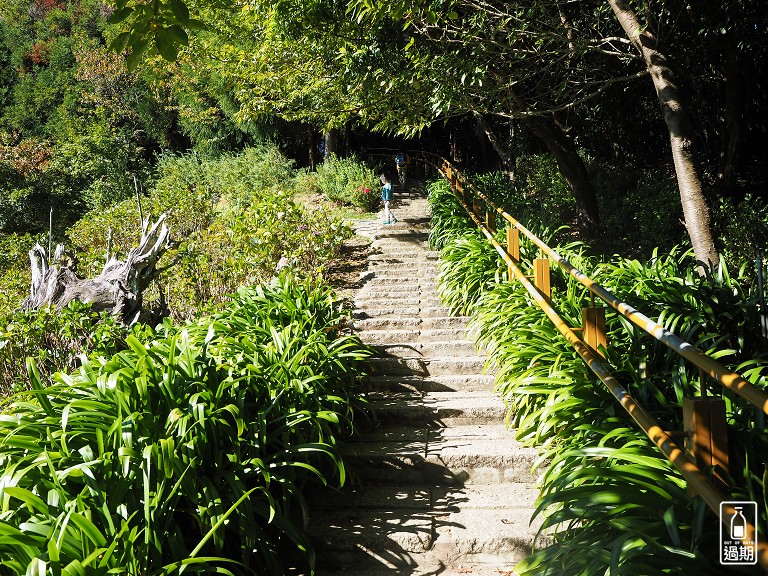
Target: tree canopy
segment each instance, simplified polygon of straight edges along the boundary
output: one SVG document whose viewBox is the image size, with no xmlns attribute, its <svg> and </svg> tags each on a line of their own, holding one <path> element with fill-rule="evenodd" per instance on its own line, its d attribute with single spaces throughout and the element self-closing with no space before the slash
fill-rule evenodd
<svg viewBox="0 0 768 576">
<path fill-rule="evenodd" d="M 759 167 L 766 150 L 765 32 L 768 25 L 767 9 L 758 1 L 710 3 L 650 0 L 529 0 L 511 3 L 494 0 L 437 0 L 431 1 L 321 0 L 116 0 L 112 8 L 93 1 L 11 0 L 0 24 L 0 128 L 5 148 L 2 165 L 14 190 L 29 189 L 22 164 L 38 157 L 35 167 L 59 165 L 66 156 L 66 178 L 79 175 L 70 188 L 90 188 L 79 203 L 92 206 L 131 193 L 130 176 L 118 189 L 97 183 L 110 168 L 134 174 L 165 146 L 232 147 L 285 121 L 298 139 L 315 130 L 351 128 L 412 137 L 445 127 L 471 126 L 482 146 L 491 145 L 510 172 L 516 155 L 530 148 L 551 152 L 575 197 L 577 220 L 587 235 L 599 232 L 600 220 L 588 163 L 595 158 L 638 165 L 668 166 L 677 172 L 682 205 L 696 205 L 684 216 L 689 232 L 708 230 L 707 213 L 719 198 L 740 198 L 764 180 Z M 718 257 L 710 237 L 695 245 L 702 261 Z M 14 192 L 12 198 L 32 197 Z"/>
<path fill-rule="evenodd" d="M 494 125 L 517 120 L 542 139 L 559 164 L 576 197 L 580 219 L 593 228 L 599 223 L 594 196 L 572 140 L 588 150 L 598 131 L 578 119 L 616 124 L 614 113 L 628 99 L 647 112 L 653 87 L 663 115 L 622 130 L 623 137 L 638 143 L 616 142 L 621 149 L 637 149 L 644 140 L 643 131 L 666 128 L 690 235 L 701 261 L 718 260 L 709 226 L 704 186 L 714 178 L 723 186 L 733 186 L 738 179 L 736 166 L 746 107 L 764 107 L 764 97 L 746 96 L 744 68 L 765 50 L 759 39 L 766 26 L 765 10 L 756 1 L 706 6 L 681 1 L 667 2 L 530 0 L 512 3 L 490 0 L 393 1 L 353 0 L 330 2 L 291 0 L 276 3 L 198 0 L 157 2 L 154 13 L 140 1 L 119 0 L 113 20 L 126 19 L 131 29 L 117 37 L 116 47 L 131 46 L 135 55 L 153 43 L 159 53 L 173 61 L 182 46 L 180 59 L 197 63 L 202 73 L 221 78 L 234 95 L 240 120 L 274 114 L 328 128 L 353 123 L 377 130 L 413 135 L 435 122 L 473 114 L 492 138 Z M 182 28 L 203 30 L 188 37 Z M 705 93 L 707 83 L 716 90 Z M 674 99 L 667 98 L 674 85 Z"/>
</svg>

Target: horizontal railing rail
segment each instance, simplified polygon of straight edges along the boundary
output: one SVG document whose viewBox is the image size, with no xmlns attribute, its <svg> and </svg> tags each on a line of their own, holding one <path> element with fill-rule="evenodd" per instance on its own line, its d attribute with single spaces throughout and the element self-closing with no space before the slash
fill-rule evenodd
<svg viewBox="0 0 768 576">
<path fill-rule="evenodd" d="M 561 256 L 514 218 L 497 205 L 470 182 L 446 160 L 442 159 L 448 172 L 437 166 L 449 181 L 453 173 L 481 199 L 524 235 L 545 254 L 591 292 L 637 326 L 696 366 L 722 385 L 745 399 L 768 415 L 768 393 L 747 381 L 740 375 L 730 370 L 698 349 L 620 299 L 586 275 Z"/>
<path fill-rule="evenodd" d="M 467 200 L 464 192 L 469 189 L 528 239 L 569 274 L 588 289 L 590 293 L 604 301 L 623 316 L 718 381 L 726 388 L 737 394 L 764 412 L 768 414 L 768 394 L 747 381 L 740 375 L 731 371 L 696 348 L 618 298 L 567 261 L 474 186 L 446 159 L 430 153 L 420 153 L 448 182 L 472 220 L 507 264 L 510 272 L 523 286 L 559 331 L 648 437 L 678 470 L 692 488 L 717 515 L 723 505 L 723 522 L 737 512 L 734 507 L 723 503 L 728 501 L 699 467 L 652 416 L 636 401 L 612 374 L 599 355 L 578 336 L 575 330 L 564 321 L 550 303 L 549 297 L 524 274 L 519 263 L 495 237 Z M 755 540 L 756 526 L 747 522 L 747 537 L 757 542 L 757 560 L 763 569 L 768 570 L 768 544 Z"/>
</svg>

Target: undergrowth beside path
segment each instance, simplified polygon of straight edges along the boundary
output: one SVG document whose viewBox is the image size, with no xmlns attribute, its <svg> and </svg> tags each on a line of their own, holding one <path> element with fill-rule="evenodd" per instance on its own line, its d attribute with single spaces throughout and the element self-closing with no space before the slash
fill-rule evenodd
<svg viewBox="0 0 768 576">
<path fill-rule="evenodd" d="M 153 187 L 140 197 L 140 206 L 135 197 L 86 214 L 68 230 L 66 239 L 54 237 L 53 242 L 63 241 L 75 256 L 77 274 L 84 277 L 98 276 L 110 254 L 121 258 L 135 245 L 141 232 L 140 216 L 166 214 L 174 245 L 159 262 L 160 275 L 144 294 L 144 310 L 140 322 L 153 327 L 166 315 L 179 322 L 203 315 L 226 303 L 238 288 L 267 282 L 280 270 L 290 270 L 302 277 L 334 282 L 344 291 L 357 271 L 349 262 L 365 257 L 365 245 L 354 239 L 349 219 L 358 209 L 330 200 L 316 182 L 316 176 L 299 169 L 272 143 L 249 147 L 239 153 L 208 157 L 193 153 L 162 156 L 158 165 Z M 30 267 L 26 253 L 37 240 L 47 245 L 48 237 L 0 236 L 0 397 L 29 386 L 25 364 L 26 357 L 34 357 L 43 376 L 77 367 L 79 355 L 93 353 L 111 355 L 125 347 L 126 329 L 105 315 L 92 312 L 87 306 L 75 304 L 64 310 L 17 311 L 30 286 Z M 321 181 L 342 196 L 345 190 L 351 194 L 374 175 L 364 164 L 348 159 L 342 163 L 336 162 L 323 169 Z"/>
<path fill-rule="evenodd" d="M 537 513 L 554 536 L 554 544 L 536 551 L 516 568 L 523 575 L 666 574 L 724 574 L 728 570 L 719 565 L 719 522 L 699 498 L 689 495 L 685 481 L 618 404 L 517 282 L 508 282 L 505 264 L 475 228 L 444 181 L 431 185 L 432 245 L 441 249 L 440 293 L 453 312 L 472 316 L 470 328 L 478 344 L 489 352 L 489 368 L 495 372 L 497 390 L 509 407 L 509 422 L 525 444 L 540 447 L 543 471 Z M 680 250 L 658 255 L 645 263 L 627 259 L 597 260 L 583 244 L 554 245 L 557 252 L 626 302 L 649 315 L 659 314 L 658 322 L 763 388 L 768 364 L 761 342 L 756 290 L 745 276 L 730 277 L 723 267 L 700 279 L 691 255 Z M 667 429 L 682 430 L 682 398 L 700 395 L 703 386 L 697 370 L 622 318 L 609 318 L 608 361 L 621 384 Z M 768 436 L 751 406 L 730 392 L 724 392 L 732 452 L 730 461 L 731 499 L 758 501 L 760 534 L 768 527 L 764 456 L 768 451 Z M 581 309 L 589 299 L 585 289 L 572 278 L 553 270 L 553 306 L 570 326 L 581 325 Z M 536 219 L 513 214 L 549 244 L 558 230 L 537 228 Z M 535 256 L 529 246 L 521 246 L 523 267 Z M 760 573 L 755 567 L 733 573 Z M 496 237 L 504 243 L 504 228 Z"/>
<path fill-rule="evenodd" d="M 33 390 L 16 395 L 0 417 L 0 467 L 3 475 L 0 556 L 0 572 L 18 574 L 167 574 L 176 573 L 281 574 L 284 551 L 293 547 L 312 559 L 312 551 L 303 531 L 307 511 L 302 492 L 307 482 L 342 486 L 347 472 L 335 443 L 354 430 L 354 406 L 360 403 L 358 386 L 369 351 L 356 337 L 341 333 L 347 318 L 330 289 L 285 274 L 271 284 L 240 290 L 220 312 L 177 326 L 167 322 L 156 330 L 126 336 L 127 349 L 108 358 L 96 355 L 84 358 L 77 372 L 56 374 L 50 383 L 43 380 L 30 360 Z"/>
</svg>

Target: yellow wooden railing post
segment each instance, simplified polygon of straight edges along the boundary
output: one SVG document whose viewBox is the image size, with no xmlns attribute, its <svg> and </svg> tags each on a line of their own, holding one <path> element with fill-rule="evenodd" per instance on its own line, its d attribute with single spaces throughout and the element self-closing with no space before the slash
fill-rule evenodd
<svg viewBox="0 0 768 576">
<path fill-rule="evenodd" d="M 475 198 L 473 198 L 472 203 L 472 210 L 475 216 L 478 220 L 480 219 L 481 211 L 481 207 L 479 199 Z"/>
<path fill-rule="evenodd" d="M 507 252 L 516 266 L 520 261 L 519 232 L 518 229 L 512 226 L 507 229 Z M 512 263 L 508 263 L 508 280 L 511 282 L 515 277 L 515 275 Z"/>
<path fill-rule="evenodd" d="M 582 338 L 585 344 L 595 353 L 605 358 L 604 352 L 601 350 L 601 346 L 607 348 L 605 307 L 586 307 L 582 309 Z"/>
<path fill-rule="evenodd" d="M 472 197 L 471 189 L 464 187 L 463 179 L 459 184 L 459 191 L 460 189 L 462 199 L 465 205 L 469 205 Z"/>
<path fill-rule="evenodd" d="M 721 468 L 727 472 L 729 468 L 729 462 L 727 438 L 726 409 L 724 399 L 717 397 L 683 398 L 683 422 L 685 434 L 685 448 L 699 468 L 706 470 L 716 466 Z M 725 478 L 715 469 L 714 477 L 727 486 Z"/>
<path fill-rule="evenodd" d="M 520 262 L 520 256 L 519 231 L 516 227 L 510 226 L 507 230 L 507 251 L 511 257 L 515 262 Z"/>
<path fill-rule="evenodd" d="M 491 233 L 496 233 L 496 212 L 492 210 L 486 210 L 486 217 L 485 221 L 486 227 Z"/>
<path fill-rule="evenodd" d="M 533 260 L 534 276 L 534 284 L 539 291 L 545 298 L 548 303 L 551 299 L 550 270 L 549 258 L 538 258 Z"/>
</svg>

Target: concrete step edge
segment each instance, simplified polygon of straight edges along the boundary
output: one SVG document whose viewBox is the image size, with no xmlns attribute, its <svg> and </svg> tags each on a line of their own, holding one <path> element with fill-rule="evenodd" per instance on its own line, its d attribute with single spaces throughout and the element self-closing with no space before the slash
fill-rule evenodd
<svg viewBox="0 0 768 576">
<path fill-rule="evenodd" d="M 351 326 L 357 330 L 392 328 L 397 329 L 401 327 L 404 329 L 411 329 L 415 327 L 422 329 L 442 327 L 465 327 L 470 319 L 466 317 L 451 316 L 447 314 L 439 317 L 425 318 L 405 318 L 383 317 L 353 320 Z"/>
</svg>

